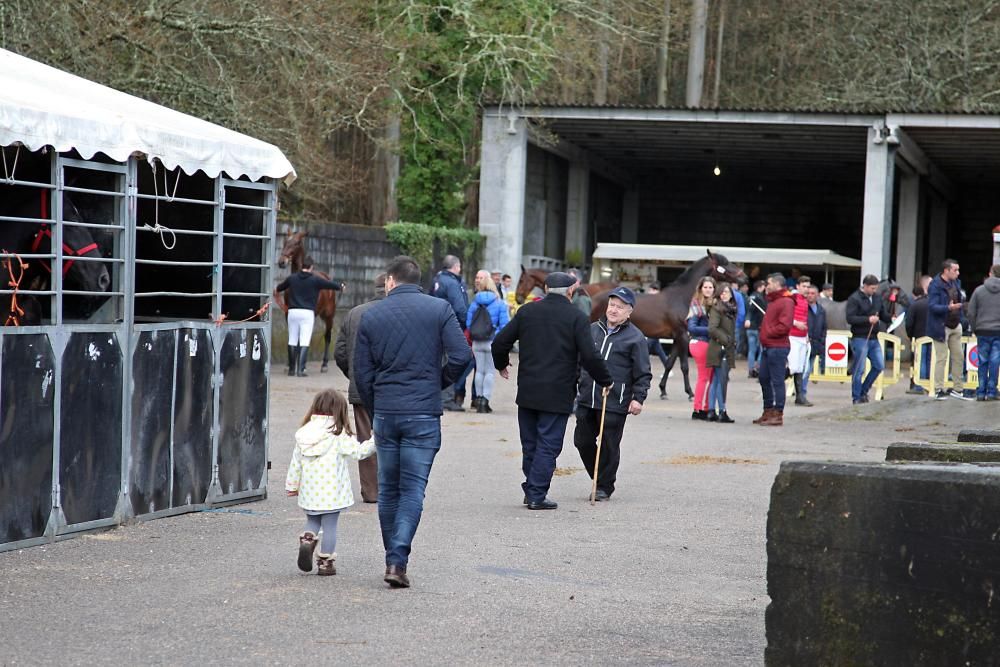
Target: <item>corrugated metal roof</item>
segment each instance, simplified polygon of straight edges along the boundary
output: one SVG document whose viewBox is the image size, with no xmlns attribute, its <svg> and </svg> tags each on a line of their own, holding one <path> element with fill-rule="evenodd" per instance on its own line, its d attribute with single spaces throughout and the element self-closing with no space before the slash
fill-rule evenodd
<svg viewBox="0 0 1000 667">
<path fill-rule="evenodd" d="M 723 255 L 730 261 L 743 264 L 749 263 L 773 265 L 790 265 L 806 267 L 832 266 L 855 269 L 859 269 L 862 265 L 859 260 L 844 256 L 827 249 L 760 248 L 732 246 L 734 247 L 711 247 L 712 251 Z M 705 246 L 635 244 L 623 243 L 599 243 L 593 254 L 594 259 L 629 261 L 694 262 L 706 256 Z"/>
<path fill-rule="evenodd" d="M 496 100 L 490 100 L 483 104 L 483 108 L 498 107 L 519 109 L 530 115 L 530 109 L 552 109 L 559 108 L 624 110 L 628 109 L 670 111 L 685 111 L 731 113 L 825 114 L 864 115 L 908 114 L 945 115 L 962 115 L 981 116 L 1000 115 L 1000 108 L 995 110 L 929 109 L 914 107 L 907 108 L 853 107 L 844 108 L 804 107 L 755 107 L 751 106 L 741 107 L 709 107 L 705 106 L 693 107 L 678 105 L 632 104 L 634 103 L 602 104 L 552 100 L 534 100 L 518 104 L 513 104 Z"/>
</svg>

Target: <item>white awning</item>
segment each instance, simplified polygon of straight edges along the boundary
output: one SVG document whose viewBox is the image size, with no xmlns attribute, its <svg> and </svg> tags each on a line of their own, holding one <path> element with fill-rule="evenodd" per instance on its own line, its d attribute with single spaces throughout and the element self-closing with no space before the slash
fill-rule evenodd
<svg viewBox="0 0 1000 667">
<path fill-rule="evenodd" d="M 0 49 L 0 145 L 7 146 L 19 142 L 33 151 L 51 145 L 58 153 L 76 149 L 85 160 L 100 152 L 117 161 L 124 162 L 135 153 L 158 159 L 168 169 L 179 167 L 190 176 L 199 170 L 214 178 L 223 172 L 232 178 L 247 177 L 255 181 L 265 176 L 292 183 L 296 176 L 294 168 L 281 151 L 275 146 L 208 122 L 98 84 L 7 51 Z"/>
<path fill-rule="evenodd" d="M 717 246 L 708 248 L 704 246 L 609 243 L 599 243 L 593 255 L 594 259 L 642 262 L 694 262 L 705 256 L 707 250 L 724 255 L 731 262 L 742 264 L 755 264 L 821 267 L 825 266 L 858 269 L 862 268 L 860 260 L 844 256 L 829 250 L 816 249 L 762 248 Z"/>
</svg>

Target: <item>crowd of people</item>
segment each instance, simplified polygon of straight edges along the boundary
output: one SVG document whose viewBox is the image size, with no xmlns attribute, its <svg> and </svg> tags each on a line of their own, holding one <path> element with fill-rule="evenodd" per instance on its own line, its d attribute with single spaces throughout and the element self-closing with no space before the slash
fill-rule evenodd
<svg viewBox="0 0 1000 667">
<path fill-rule="evenodd" d="M 350 381 L 347 399 L 333 389 L 316 395 L 298 432 L 285 487 L 306 514 L 306 525 L 299 537 L 298 567 L 324 575 L 334 575 L 338 513 L 354 502 L 346 462 L 359 460 L 363 501 L 377 502 L 386 566 L 384 581 L 394 588 L 409 588 L 408 563 L 433 462 L 441 445 L 441 417 L 445 409 L 463 409 L 466 379 L 472 374 L 472 405 L 488 415 L 496 375 L 509 380 L 512 350 L 519 346 L 516 403 L 522 453 L 523 503 L 530 510 L 554 510 L 559 506 L 547 496 L 570 416 L 575 416 L 573 441 L 593 485 L 592 501 L 608 501 L 614 495 L 626 417 L 640 415 L 651 384 L 650 341 L 630 320 L 637 296 L 626 286 L 611 290 L 605 312 L 591 324 L 589 298 L 584 309 L 580 274 L 553 272 L 545 280 L 544 297 L 513 310 L 509 307 L 510 276 L 479 270 L 471 305 L 458 257 L 447 256 L 429 295 L 422 292 L 420 267 L 411 257 L 399 256 L 375 279 L 376 297 L 348 313 L 336 345 L 335 360 Z M 806 391 L 811 368 L 822 365 L 827 328 L 823 301 L 832 298 L 827 284 L 820 290 L 804 275 L 789 285 L 782 273 L 774 273 L 749 287 L 703 278 L 693 294 L 686 322 L 698 374 L 692 419 L 733 424 L 727 409 L 728 380 L 744 341 L 749 375 L 759 380 L 764 412 L 752 423 L 767 426 L 783 425 L 786 377 L 792 377 L 797 405 L 810 406 Z M 958 263 L 947 259 L 939 276 L 918 283 L 906 319 L 911 337 L 925 333 L 933 339 L 936 361 L 933 369 L 934 399 L 997 400 L 997 369 L 1000 364 L 1000 265 L 992 266 L 990 275 L 966 303 Z M 846 317 L 852 333 L 852 402 L 865 404 L 884 363 L 876 334 L 892 321 L 898 289 L 882 300 L 877 276 L 867 275 L 846 303 Z M 981 364 L 977 390 L 965 390 L 961 336 L 966 325 L 977 334 Z M 951 358 L 951 392 L 944 391 L 946 359 Z M 347 415 L 353 407 L 354 427 Z M 316 286 L 307 276 L 301 283 Z"/>
</svg>

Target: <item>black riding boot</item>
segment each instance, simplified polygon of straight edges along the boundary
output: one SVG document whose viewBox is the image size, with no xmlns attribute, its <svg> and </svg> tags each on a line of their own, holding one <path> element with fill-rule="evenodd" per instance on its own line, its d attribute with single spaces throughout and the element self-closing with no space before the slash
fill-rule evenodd
<svg viewBox="0 0 1000 667">
<path fill-rule="evenodd" d="M 802 388 L 803 386 L 803 374 L 797 373 L 793 375 L 795 398 L 794 404 L 800 406 L 811 407 L 813 404 L 807 400 L 803 394 Z"/>
<path fill-rule="evenodd" d="M 307 377 L 306 369 L 307 359 L 309 348 L 308 346 L 299 346 L 298 366 L 298 370 L 296 374 L 299 377 Z"/>
<path fill-rule="evenodd" d="M 290 345 L 288 347 L 288 369 L 287 376 L 295 376 L 296 366 L 298 358 L 298 347 Z"/>
</svg>

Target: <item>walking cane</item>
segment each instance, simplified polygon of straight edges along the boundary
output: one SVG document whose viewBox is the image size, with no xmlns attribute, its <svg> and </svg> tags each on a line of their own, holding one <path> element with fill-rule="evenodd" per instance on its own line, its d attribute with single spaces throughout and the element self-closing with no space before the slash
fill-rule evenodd
<svg viewBox="0 0 1000 667">
<path fill-rule="evenodd" d="M 594 505 L 596 501 L 596 497 L 598 476 L 598 472 L 605 419 L 605 414 L 608 391 L 606 389 L 603 393 L 599 432 L 597 436 L 597 447 L 595 459 L 590 504 Z"/>
</svg>

